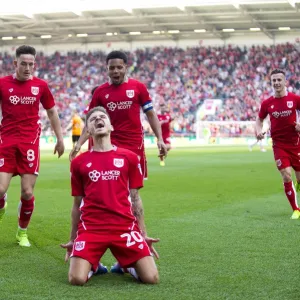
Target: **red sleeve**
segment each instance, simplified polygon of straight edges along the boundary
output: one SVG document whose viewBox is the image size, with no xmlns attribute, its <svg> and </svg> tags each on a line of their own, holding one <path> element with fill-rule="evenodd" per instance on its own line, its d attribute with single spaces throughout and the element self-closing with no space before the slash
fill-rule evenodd
<svg viewBox="0 0 300 300">
<path fill-rule="evenodd" d="M 153 109 L 153 106 L 152 101 L 150 97 L 150 95 L 145 85 L 140 82 L 139 83 L 139 102 L 143 109 L 144 113 L 148 111 L 149 110 Z"/>
<path fill-rule="evenodd" d="M 77 157 L 71 162 L 71 192 L 72 196 L 84 196 L 83 180 L 82 179 L 80 172 L 80 162 Z"/>
<path fill-rule="evenodd" d="M 267 117 L 268 113 L 267 108 L 266 101 L 263 101 L 261 105 L 260 110 L 258 115 L 260 119 L 265 119 Z"/>
<path fill-rule="evenodd" d="M 89 105 L 86 109 L 88 111 L 95 107 L 103 105 L 101 103 L 100 93 L 98 88 L 94 93 L 91 101 Z"/>
<path fill-rule="evenodd" d="M 55 102 L 52 94 L 47 84 L 45 84 L 42 95 L 40 101 L 44 109 L 48 110 L 55 106 Z"/>
<path fill-rule="evenodd" d="M 141 166 L 137 155 L 133 153 L 131 154 L 130 154 L 128 158 L 129 162 L 129 188 L 132 189 L 138 189 L 143 187 L 143 178 Z"/>
</svg>

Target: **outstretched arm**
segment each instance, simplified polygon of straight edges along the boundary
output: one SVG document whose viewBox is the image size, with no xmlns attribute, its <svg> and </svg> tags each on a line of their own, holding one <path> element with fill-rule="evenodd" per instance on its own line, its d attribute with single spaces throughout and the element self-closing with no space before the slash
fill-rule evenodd
<svg viewBox="0 0 300 300">
<path fill-rule="evenodd" d="M 52 127 L 57 139 L 57 142 L 54 150 L 54 154 L 58 153 L 58 157 L 60 157 L 64 152 L 64 145 L 62 131 L 60 122 L 58 114 L 55 106 L 50 109 L 46 110 L 46 111 Z"/>
<path fill-rule="evenodd" d="M 263 119 L 261 119 L 258 117 L 257 117 L 255 126 L 256 136 L 258 140 L 262 140 L 264 138 L 265 132 L 262 132 L 263 126 Z"/>
<path fill-rule="evenodd" d="M 161 125 L 155 112 L 153 109 L 146 111 L 146 115 L 148 119 L 150 126 L 155 135 L 157 139 L 157 144 L 159 151 L 159 156 L 166 156 L 167 154 L 167 148 L 164 142 L 163 141 L 162 134 Z"/>
<path fill-rule="evenodd" d="M 71 213 L 71 227 L 70 238 L 69 242 L 65 244 L 61 244 L 61 247 L 67 250 L 66 256 L 65 257 L 65 261 L 68 261 L 69 258 L 73 247 L 74 240 L 75 240 L 81 213 L 79 209 L 81 203 L 82 197 L 80 196 L 75 196 Z"/>
<path fill-rule="evenodd" d="M 85 125 L 82 131 L 81 135 L 77 143 L 76 144 L 75 148 L 72 149 L 69 156 L 70 161 L 72 161 L 80 150 L 83 144 L 87 141 L 89 137 L 86 126 Z"/>
<path fill-rule="evenodd" d="M 137 220 L 139 228 L 140 228 L 142 235 L 147 243 L 150 249 L 151 253 L 153 253 L 156 258 L 159 258 L 159 256 L 152 244 L 158 242 L 159 240 L 160 239 L 148 237 L 146 232 L 146 228 L 144 220 L 144 211 L 143 207 L 142 202 L 137 189 L 131 189 L 130 192 L 131 199 L 132 205 L 132 209 L 133 213 Z"/>
</svg>

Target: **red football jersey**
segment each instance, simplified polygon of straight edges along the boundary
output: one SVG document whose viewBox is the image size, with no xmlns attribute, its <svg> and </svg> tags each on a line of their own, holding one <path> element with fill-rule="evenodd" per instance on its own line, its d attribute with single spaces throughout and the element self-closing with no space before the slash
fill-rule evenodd
<svg viewBox="0 0 300 300">
<path fill-rule="evenodd" d="M 280 98 L 276 98 L 272 96 L 266 100 L 262 102 L 261 107 L 259 113 L 259 118 L 263 119 L 267 117 L 268 113 L 270 116 L 270 128 L 271 136 L 273 141 L 273 145 L 277 145 L 286 146 L 284 145 L 293 146 L 300 145 L 299 141 L 300 135 L 295 129 L 295 122 L 298 121 L 300 106 L 300 97 L 296 95 L 291 93 L 287 93 L 287 95 Z"/>
<path fill-rule="evenodd" d="M 143 149 L 143 130 L 141 120 L 141 107 L 145 113 L 149 110 L 153 109 L 152 101 L 151 101 L 149 93 L 145 85 L 138 81 L 133 79 L 129 79 L 121 85 L 115 85 L 108 83 L 108 82 L 98 87 L 94 93 L 92 100 L 89 106 L 89 110 L 97 106 L 103 106 L 107 111 L 110 117 L 114 130 L 111 134 L 112 143 L 127 149 Z"/>
<path fill-rule="evenodd" d="M 13 74 L 2 78 L 0 78 L 0 97 L 2 114 L 1 129 L 1 138 L 3 143 L 8 139 L 15 139 L 32 143 L 38 140 L 41 130 L 41 124 L 39 114 L 40 102 L 45 109 L 51 109 L 55 104 L 53 96 L 50 91 L 46 82 L 38 78 L 34 77 L 32 79 L 25 81 L 18 81 Z"/>
<path fill-rule="evenodd" d="M 129 189 L 141 188 L 143 185 L 143 178 L 137 155 L 130 151 L 125 149 L 114 147 L 112 151 L 105 152 L 87 151 L 75 158 L 71 163 L 71 176 L 72 196 L 83 196 L 82 202 L 80 207 L 81 213 L 81 218 L 79 226 L 79 230 L 117 230 L 122 227 L 127 226 L 132 226 L 136 220 L 131 211 L 130 193 Z"/>
<path fill-rule="evenodd" d="M 168 114 L 159 114 L 158 117 L 159 120 L 161 125 L 162 131 L 162 135 L 163 139 L 169 138 L 170 136 L 170 124 L 172 120 L 170 115 Z"/>
</svg>

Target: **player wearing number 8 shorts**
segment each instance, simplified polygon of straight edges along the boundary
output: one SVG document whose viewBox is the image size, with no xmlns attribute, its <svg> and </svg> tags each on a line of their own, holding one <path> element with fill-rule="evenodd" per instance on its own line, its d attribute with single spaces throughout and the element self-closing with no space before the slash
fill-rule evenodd
<svg viewBox="0 0 300 300">
<path fill-rule="evenodd" d="M 58 156 L 62 155 L 64 151 L 63 139 L 60 124 L 53 97 L 46 82 L 33 76 L 35 61 L 36 50 L 30 46 L 23 45 L 16 49 L 16 57 L 14 63 L 16 73 L 12 75 L 0 78 L 0 99 L 2 114 L 2 118 L 0 132 L 0 223 L 4 216 L 7 205 L 7 197 L 6 193 L 11 179 L 14 175 L 20 175 L 21 179 L 21 195 L 19 209 L 19 226 L 16 237 L 19 245 L 29 247 L 30 245 L 27 234 L 27 229 L 34 207 L 34 198 L 33 193 L 34 187 L 39 170 L 40 155 L 39 150 L 39 141 L 41 130 L 41 123 L 39 117 L 39 107 L 41 103 L 46 111 L 54 131 L 57 138 L 57 143 L 55 147 L 54 153 L 58 152 Z"/>
<path fill-rule="evenodd" d="M 143 178 L 140 164 L 137 155 L 129 150 L 116 147 L 111 144 L 110 134 L 112 127 L 107 111 L 102 107 L 97 106 L 87 113 L 86 120 L 86 127 L 88 132 L 93 138 L 93 149 L 78 156 L 71 161 L 71 183 L 74 200 L 72 211 L 71 233 L 69 242 L 60 246 L 67 249 L 66 260 L 70 257 L 69 280 L 72 285 L 84 285 L 92 273 L 97 273 L 99 261 L 108 248 L 118 261 L 121 267 L 141 282 L 153 284 L 158 283 L 158 272 L 152 254 L 159 258 L 152 244 L 160 240 L 147 237 L 144 221 L 143 208 L 138 191 L 143 185 Z"/>
</svg>

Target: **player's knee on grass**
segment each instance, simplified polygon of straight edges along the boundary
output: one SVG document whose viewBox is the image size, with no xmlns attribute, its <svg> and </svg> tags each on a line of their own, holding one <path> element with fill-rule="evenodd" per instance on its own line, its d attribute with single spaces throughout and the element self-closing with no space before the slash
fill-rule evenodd
<svg viewBox="0 0 300 300">
<path fill-rule="evenodd" d="M 77 285 L 81 286 L 85 284 L 87 281 L 87 276 L 84 274 L 76 274 L 69 272 L 68 279 L 69 279 L 69 283 L 72 285 Z"/>
<path fill-rule="evenodd" d="M 154 257 L 148 256 L 141 259 L 135 263 L 135 269 L 142 283 L 149 284 L 155 284 L 159 283 L 159 276 L 157 268 L 153 258 Z"/>
<path fill-rule="evenodd" d="M 157 269 L 151 272 L 145 272 L 139 275 L 139 277 L 142 283 L 149 284 L 158 284 L 159 282 L 159 275 Z"/>
</svg>

